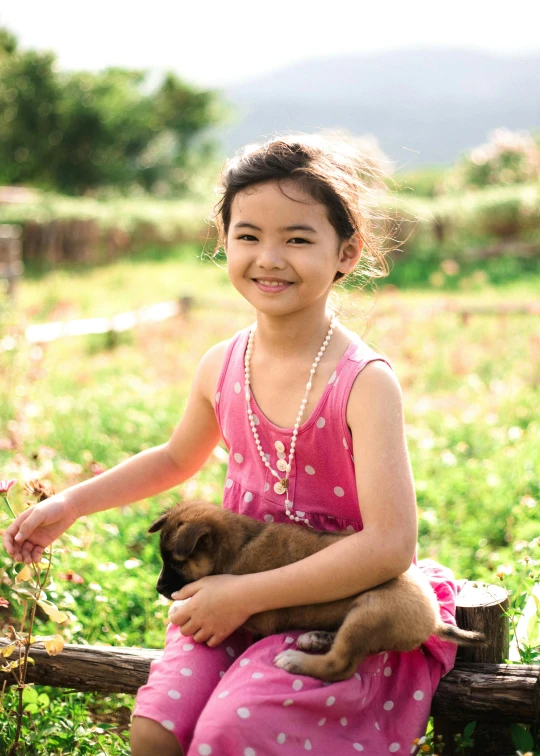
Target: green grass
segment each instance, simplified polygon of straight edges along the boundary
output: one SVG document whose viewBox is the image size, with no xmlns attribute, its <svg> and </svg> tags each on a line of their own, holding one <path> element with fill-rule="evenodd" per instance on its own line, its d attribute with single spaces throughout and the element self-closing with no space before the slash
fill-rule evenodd
<svg viewBox="0 0 540 756">
<path fill-rule="evenodd" d="M 370 344 L 389 357 L 403 386 L 407 437 L 419 503 L 419 557 L 432 557 L 451 567 L 458 576 L 493 581 L 500 564 L 515 573 L 525 553 L 539 560 L 540 513 L 539 324 L 537 315 L 474 315 L 467 321 L 452 313 L 433 314 L 428 307 L 442 296 L 467 302 L 533 299 L 538 296 L 538 277 L 491 286 L 478 280 L 473 288 L 409 290 L 382 289 L 378 296 L 353 290 L 344 304 L 342 319 Z M 0 477 L 47 476 L 59 489 L 91 475 L 93 462 L 108 467 L 142 449 L 165 441 L 180 418 L 194 372 L 201 355 L 213 344 L 251 322 L 252 312 L 232 289 L 221 269 L 199 260 L 197 248 L 176 249 L 153 260 L 148 254 L 92 268 L 44 273 L 21 281 L 16 312 L 4 316 L 3 334 L 17 321 L 105 315 L 189 293 L 204 304 L 187 316 L 135 329 L 111 347 L 105 336 L 70 338 L 31 349 L 21 341 L 14 351 L 0 353 Z M 219 501 L 226 465 L 212 456 L 202 471 L 177 489 L 134 505 L 80 519 L 62 539 L 69 552 L 60 555 L 51 597 L 72 619 L 61 631 L 67 641 L 163 647 L 167 604 L 154 591 L 159 568 L 157 538 L 148 536 L 147 526 L 162 508 L 187 495 Z M 129 754 L 125 733 L 132 697 L 69 694 L 42 688 L 50 699 L 26 734 L 25 754 Z M 12 564 L 0 553 L 1 594 L 11 601 Z M 59 743 L 45 742 L 43 733 L 50 727 L 59 727 Z M 19 510 L 26 505 L 21 487 L 14 488 L 13 503 Z M 59 577 L 71 569 L 85 579 L 79 585 Z M 38 631 L 53 632 L 54 625 L 38 620 Z M 1 511 L 0 529 L 9 522 L 8 513 Z M 16 617 L 20 610 L 12 604 L 6 616 Z M 518 579 L 510 573 L 509 586 L 515 589 Z M 76 744 L 70 732 L 80 732 Z M 374 306 L 369 320 L 362 316 Z"/>
</svg>

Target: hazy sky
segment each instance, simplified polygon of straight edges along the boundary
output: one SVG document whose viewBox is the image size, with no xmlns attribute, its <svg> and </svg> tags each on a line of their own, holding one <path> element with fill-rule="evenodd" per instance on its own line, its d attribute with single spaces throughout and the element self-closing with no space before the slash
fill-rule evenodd
<svg viewBox="0 0 540 756">
<path fill-rule="evenodd" d="M 0 23 L 16 34 L 24 48 L 52 49 L 57 55 L 61 69 L 97 69 L 112 65 L 157 70 L 173 69 L 185 79 L 206 86 L 218 86 L 247 79 L 298 60 L 320 56 L 349 54 L 417 46 L 474 48 L 504 55 L 517 55 L 540 51 L 540 0 L 454 0 L 450 3 L 419 0 L 367 1 L 355 0 L 219 0 L 152 0 L 138 3 L 134 0 L 94 0 L 82 3 L 75 0 L 0 0 Z"/>
</svg>

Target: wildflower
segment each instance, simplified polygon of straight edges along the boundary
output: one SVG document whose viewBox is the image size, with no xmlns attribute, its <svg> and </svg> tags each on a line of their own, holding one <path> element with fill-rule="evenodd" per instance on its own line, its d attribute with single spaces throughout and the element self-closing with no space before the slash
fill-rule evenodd
<svg viewBox="0 0 540 756">
<path fill-rule="evenodd" d="M 450 276 L 459 274 L 460 266 L 456 261 L 452 259 L 446 259 L 442 261 L 440 266 L 444 273 Z"/>
<path fill-rule="evenodd" d="M 1 597 L 0 597 L 0 607 L 3 608 L 7 608 L 9 607 L 9 603 L 5 598 Z"/>
<path fill-rule="evenodd" d="M 16 479 L 11 479 L 7 480 L 0 480 L 0 494 L 6 494 L 17 481 Z"/>
<path fill-rule="evenodd" d="M 39 502 L 43 501 L 54 494 L 54 490 L 50 482 L 33 479 L 25 482 L 24 487 L 27 492 L 31 495 L 36 496 Z"/>
<path fill-rule="evenodd" d="M 92 462 L 90 465 L 90 470 L 94 476 L 100 475 L 101 474 L 106 471 L 106 467 L 101 464 L 96 462 Z"/>
<path fill-rule="evenodd" d="M 66 573 L 60 573 L 57 575 L 58 579 L 64 580 L 75 583 L 80 584 L 84 583 L 84 578 L 73 571 L 73 570 L 69 569 Z"/>
</svg>

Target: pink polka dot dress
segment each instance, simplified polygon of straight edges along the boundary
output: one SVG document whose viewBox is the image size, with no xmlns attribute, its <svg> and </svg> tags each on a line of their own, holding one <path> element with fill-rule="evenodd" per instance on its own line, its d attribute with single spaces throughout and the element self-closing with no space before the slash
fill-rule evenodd
<svg viewBox="0 0 540 756">
<path fill-rule="evenodd" d="M 278 652 L 293 647 L 300 631 L 274 635 L 253 643 L 250 634 L 240 628 L 215 649 L 196 643 L 170 624 L 166 633 L 166 646 L 162 658 L 152 663 L 148 683 L 139 690 L 133 715 L 151 718 L 175 734 L 186 756 L 300 756 L 309 752 L 323 756 L 362 753 L 370 756 L 417 753 L 412 741 L 425 733 L 432 698 L 441 677 L 453 668 L 456 646 L 433 637 L 418 651 L 376 654 L 361 663 L 351 680 L 328 684 L 310 677 L 291 674 L 272 665 Z M 361 504 L 357 497 L 351 435 L 346 422 L 346 406 L 353 381 L 369 361 L 384 359 L 358 338 L 351 343 L 334 371 L 312 415 L 300 426 L 289 488 L 296 516 L 307 518 L 315 529 L 330 531 L 361 531 Z M 244 329 L 232 338 L 217 385 L 216 412 L 223 438 L 230 452 L 222 506 L 261 521 L 291 523 L 285 513 L 284 496 L 274 492 L 276 479 L 260 461 L 247 416 L 244 392 L 244 356 L 250 329 Z M 451 571 L 433 562 L 419 562 L 438 596 L 443 620 L 454 624 L 456 586 Z M 281 440 L 288 451 L 293 430 L 277 427 L 264 416 L 252 395 L 251 404 L 263 450 L 270 454 L 270 464 L 275 470 L 279 456 L 274 443 Z"/>
</svg>

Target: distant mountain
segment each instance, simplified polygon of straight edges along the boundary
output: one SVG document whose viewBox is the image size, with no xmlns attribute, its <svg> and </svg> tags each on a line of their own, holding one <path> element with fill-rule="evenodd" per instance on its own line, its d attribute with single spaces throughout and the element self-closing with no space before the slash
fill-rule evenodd
<svg viewBox="0 0 540 756">
<path fill-rule="evenodd" d="M 540 130 L 540 54 L 510 58 L 469 50 L 405 49 L 383 53 L 314 59 L 295 64 L 225 90 L 224 96 L 238 111 L 237 122 L 219 130 L 218 139 L 228 153 L 249 142 L 262 140 L 276 132 L 295 130 L 311 132 L 321 128 L 341 127 L 356 135 L 372 133 L 397 167 L 414 168 L 430 164 L 450 164 L 463 152 L 485 141 L 489 131 L 500 126 L 515 130 Z"/>
</svg>

